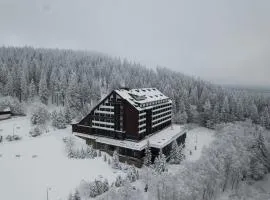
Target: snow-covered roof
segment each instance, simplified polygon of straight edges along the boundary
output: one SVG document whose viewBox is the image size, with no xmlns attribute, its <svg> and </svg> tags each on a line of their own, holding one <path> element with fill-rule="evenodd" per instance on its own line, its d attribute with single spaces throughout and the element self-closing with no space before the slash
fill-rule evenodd
<svg viewBox="0 0 270 200">
<path fill-rule="evenodd" d="M 127 101 L 138 109 L 140 110 L 142 109 L 138 106 L 140 105 L 149 103 L 154 102 L 156 102 L 164 100 L 170 100 L 169 97 L 166 96 L 157 89 L 155 88 L 142 88 L 140 89 L 119 89 L 115 90 L 116 93 L 124 99 L 128 100 Z"/>
<path fill-rule="evenodd" d="M 146 149 L 145 148 L 149 139 L 150 146 L 156 148 L 162 148 L 166 146 L 179 137 L 185 133 L 185 129 L 182 126 L 174 124 L 173 125 L 158 132 L 138 142 L 126 140 L 119 140 L 100 136 L 85 134 L 74 132 L 74 135 L 86 138 L 94 139 L 97 142 L 111 145 L 140 151 L 144 149 Z"/>
</svg>

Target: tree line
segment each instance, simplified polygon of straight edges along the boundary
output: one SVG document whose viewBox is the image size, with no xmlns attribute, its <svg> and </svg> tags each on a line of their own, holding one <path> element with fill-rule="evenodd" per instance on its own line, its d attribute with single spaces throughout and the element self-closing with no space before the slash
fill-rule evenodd
<svg viewBox="0 0 270 200">
<path fill-rule="evenodd" d="M 246 90 L 234 89 L 229 89 L 161 67 L 154 69 L 149 69 L 138 63 L 135 63 L 101 54 L 92 52 L 66 50 L 52 49 L 36 49 L 29 47 L 18 48 L 16 47 L 0 47 L 0 94 L 3 96 L 11 96 L 18 99 L 23 102 L 32 102 L 37 98 L 44 104 L 52 103 L 53 104 L 67 106 L 72 110 L 73 116 L 78 116 L 83 117 L 104 95 L 112 90 L 123 86 L 132 88 L 151 87 L 155 87 L 168 96 L 173 99 L 173 118 L 176 123 L 197 123 L 209 128 L 213 128 L 217 124 L 224 122 L 242 121 L 248 118 L 254 123 L 270 129 L 270 98 L 265 95 Z"/>
</svg>

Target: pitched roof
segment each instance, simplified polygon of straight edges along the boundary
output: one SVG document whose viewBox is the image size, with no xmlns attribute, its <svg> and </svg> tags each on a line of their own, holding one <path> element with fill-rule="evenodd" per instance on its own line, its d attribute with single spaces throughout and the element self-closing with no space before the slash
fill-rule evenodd
<svg viewBox="0 0 270 200">
<path fill-rule="evenodd" d="M 114 91 L 118 94 L 118 95 L 124 99 L 125 99 L 139 110 L 141 110 L 140 106 L 138 105 L 165 100 L 170 100 L 169 97 L 166 96 L 157 89 L 155 88 L 142 88 L 140 89 L 118 89 Z"/>
</svg>

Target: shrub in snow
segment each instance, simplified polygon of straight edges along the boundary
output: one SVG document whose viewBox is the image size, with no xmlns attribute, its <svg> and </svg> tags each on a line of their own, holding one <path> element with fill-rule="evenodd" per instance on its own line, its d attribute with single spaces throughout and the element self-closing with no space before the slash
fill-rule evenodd
<svg viewBox="0 0 270 200">
<path fill-rule="evenodd" d="M 0 103 L 0 107 L 9 107 L 12 114 L 15 115 L 25 115 L 25 106 L 21 103 L 20 103 L 18 99 L 8 96 L 6 97 L 1 98 Z"/>
<path fill-rule="evenodd" d="M 107 162 L 107 157 L 105 153 L 103 156 L 104 163 L 105 162 Z M 1 142 L 1 141 L 0 140 L 0 142 Z"/>
<path fill-rule="evenodd" d="M 2 142 L 3 138 L 4 137 L 0 135 L 0 144 Z M 105 154 L 105 156 L 106 156 L 106 155 Z"/>
<path fill-rule="evenodd" d="M 50 119 L 50 115 L 48 111 L 46 106 L 43 104 L 36 104 L 32 110 L 31 117 L 31 123 L 34 125 L 41 125 L 46 124 L 46 122 Z"/>
<path fill-rule="evenodd" d="M 119 163 L 121 164 L 121 168 L 123 171 L 127 171 L 130 167 L 127 162 L 126 160 L 125 163 Z"/>
<path fill-rule="evenodd" d="M 69 200 L 81 200 L 81 198 L 78 190 L 76 189 L 74 194 L 70 193 L 68 199 Z"/>
<path fill-rule="evenodd" d="M 98 157 L 101 157 L 102 155 L 100 150 L 98 150 Z"/>
<path fill-rule="evenodd" d="M 109 190 L 109 186 L 108 181 L 107 179 L 103 180 L 97 180 L 90 182 L 82 182 L 79 187 L 79 191 L 78 193 L 82 196 L 88 199 L 89 197 L 93 198 L 106 192 Z"/>
<path fill-rule="evenodd" d="M 6 140 L 10 142 L 11 141 L 21 140 L 21 137 L 17 135 L 7 135 L 6 138 Z"/>
<path fill-rule="evenodd" d="M 115 187 L 120 187 L 124 185 L 124 181 L 122 177 L 121 177 L 119 174 L 116 178 L 115 184 L 114 182 Z"/>
<path fill-rule="evenodd" d="M 120 165 L 118 152 L 116 151 L 114 151 L 112 159 L 111 167 L 114 169 L 120 169 Z"/>
<path fill-rule="evenodd" d="M 60 110 L 59 112 L 54 111 L 51 113 L 52 123 L 53 126 L 59 129 L 63 129 L 66 128 L 66 124 L 67 125 L 64 113 Z"/>
<path fill-rule="evenodd" d="M 30 130 L 29 134 L 33 137 L 36 137 L 42 134 L 43 132 L 43 128 L 40 127 L 42 126 L 35 126 Z"/>
<path fill-rule="evenodd" d="M 97 157 L 97 151 L 93 149 L 93 157 Z"/>
<path fill-rule="evenodd" d="M 130 166 L 127 172 L 127 179 L 130 183 L 134 182 L 139 179 L 139 175 L 138 170 L 137 171 L 134 165 L 133 165 L 131 166 Z"/>
<path fill-rule="evenodd" d="M 73 137 L 65 137 L 64 139 L 63 137 L 64 144 L 65 142 L 65 147 L 68 157 L 69 158 L 73 158 L 74 156 L 74 146 L 75 142 Z"/>
<path fill-rule="evenodd" d="M 108 165 L 111 165 L 111 159 L 108 159 Z"/>
<path fill-rule="evenodd" d="M 83 159 L 92 159 L 96 157 L 97 157 L 96 149 L 95 151 L 92 147 L 93 146 L 84 146 L 78 149 L 75 148 L 75 142 L 73 137 L 65 137 L 67 138 L 63 138 L 64 144 L 65 142 L 65 147 L 67 154 L 68 158 Z"/>
<path fill-rule="evenodd" d="M 166 158 L 164 154 L 163 154 L 161 150 L 160 150 L 159 154 L 155 159 L 154 163 L 154 167 L 155 173 L 156 171 L 159 175 L 160 174 L 166 171 Z"/>
</svg>

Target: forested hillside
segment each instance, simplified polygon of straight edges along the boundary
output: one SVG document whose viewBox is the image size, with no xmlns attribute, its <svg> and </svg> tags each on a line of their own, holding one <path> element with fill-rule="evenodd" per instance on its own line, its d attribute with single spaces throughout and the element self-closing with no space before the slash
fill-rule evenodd
<svg viewBox="0 0 270 200">
<path fill-rule="evenodd" d="M 172 71 L 165 68 L 157 67 L 155 70 L 147 68 L 137 63 L 133 63 L 123 60 L 96 53 L 66 50 L 46 49 L 36 49 L 28 47 L 21 48 L 7 47 L 2 47 L 0 50 L 0 94 L 4 96 L 13 96 L 24 102 L 30 102 L 38 97 L 42 103 L 47 104 L 49 102 L 70 107 L 74 115 L 78 116 L 82 116 L 87 113 L 96 102 L 100 100 L 101 96 L 113 89 L 125 86 L 130 88 L 143 87 L 156 87 L 174 100 L 174 120 L 178 123 L 194 122 L 210 128 L 214 127 L 215 124 L 222 122 L 241 121 L 249 117 L 254 123 L 260 124 L 266 128 L 270 128 L 270 98 L 265 95 L 256 95 L 249 91 L 242 90 L 226 89 L 219 86 Z"/>
</svg>

